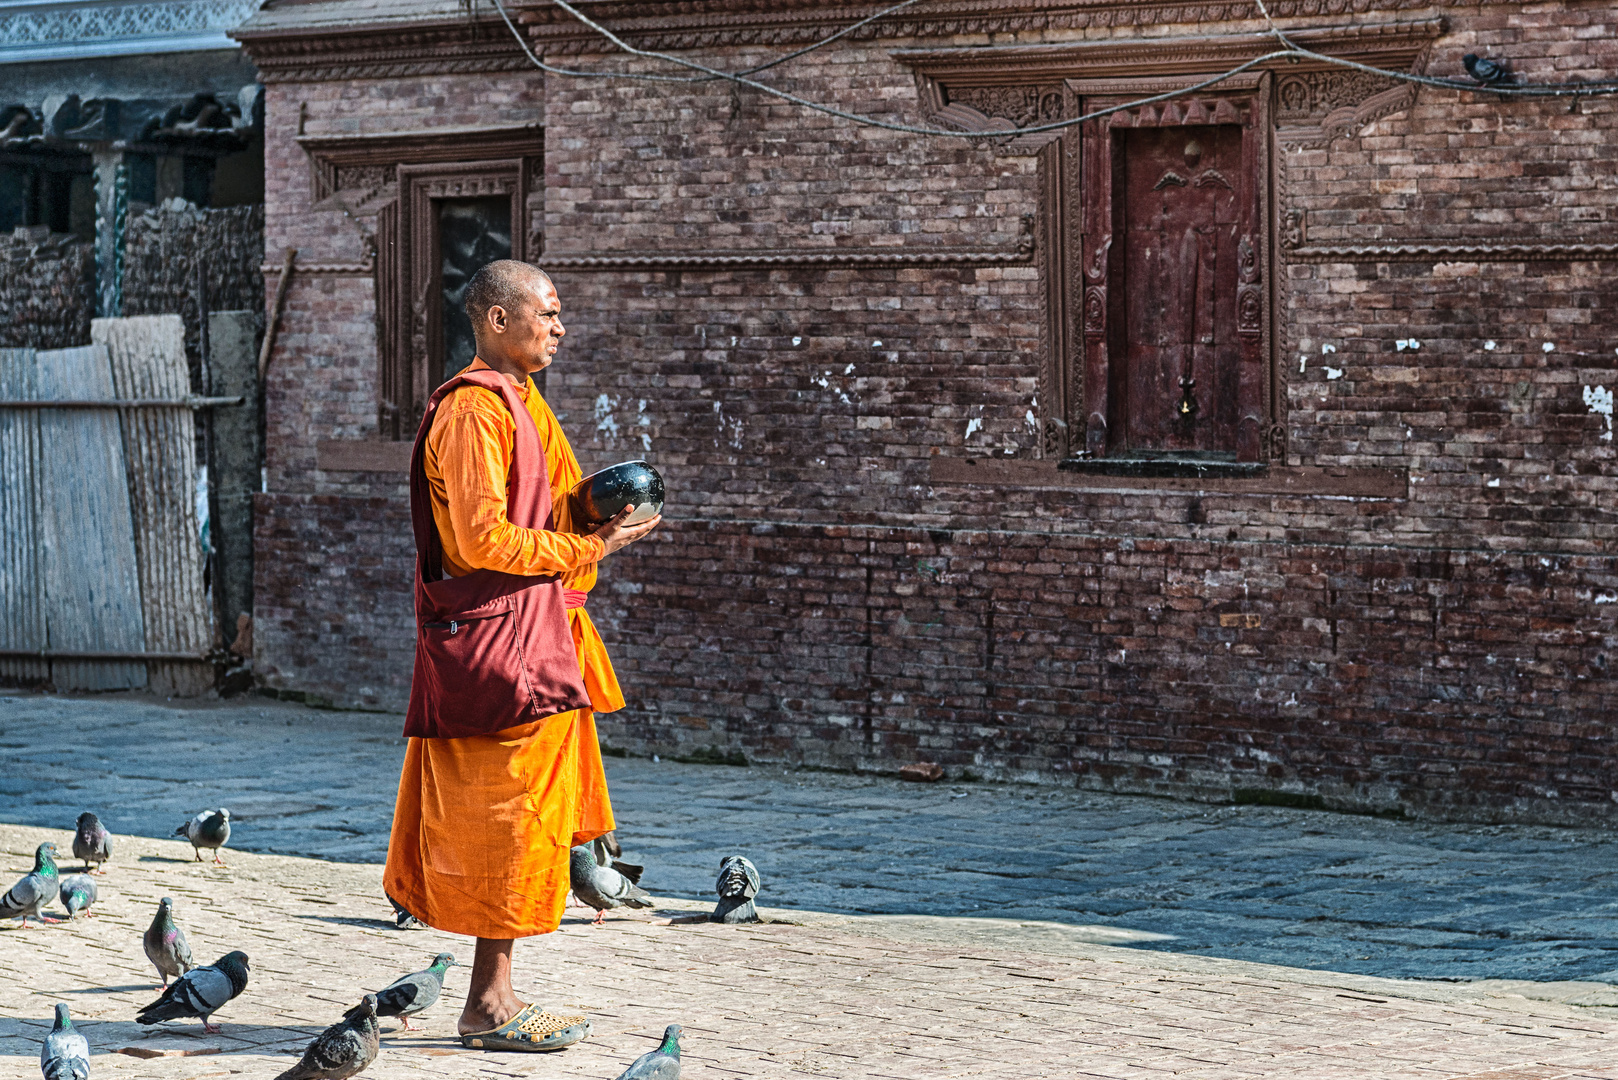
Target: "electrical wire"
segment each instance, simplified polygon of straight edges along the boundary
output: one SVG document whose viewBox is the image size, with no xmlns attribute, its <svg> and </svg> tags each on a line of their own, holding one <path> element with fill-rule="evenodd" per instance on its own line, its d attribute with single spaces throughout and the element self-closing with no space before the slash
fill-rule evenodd
<svg viewBox="0 0 1618 1080">
<path fill-rule="evenodd" d="M 1305 59 L 1406 82 L 1452 90 L 1523 97 L 1588 97 L 1618 94 L 1618 80 L 1553 84 L 1493 86 L 1388 70 L 1302 48 L 1292 41 L 1275 23 L 1262 0 L 1254 1 L 1282 48 L 1254 58 L 1224 72 L 1173 90 L 1044 124 L 976 132 L 899 123 L 862 115 L 810 100 L 746 77 L 818 49 L 876 20 L 918 1 L 907 0 L 877 13 L 803 49 L 742 72 L 724 71 L 672 54 L 636 48 L 564 0 L 551 0 L 558 8 L 629 55 L 657 60 L 700 72 L 703 76 L 676 76 L 651 73 L 588 71 L 562 68 L 546 64 L 536 56 L 508 14 L 502 0 L 490 0 L 530 61 L 544 72 L 569 77 L 608 78 L 669 83 L 687 83 L 726 80 L 799 106 L 863 126 L 919 135 L 974 139 L 1005 139 L 1060 130 L 1138 108 L 1197 93 L 1261 65 L 1280 59 Z"/>
</svg>

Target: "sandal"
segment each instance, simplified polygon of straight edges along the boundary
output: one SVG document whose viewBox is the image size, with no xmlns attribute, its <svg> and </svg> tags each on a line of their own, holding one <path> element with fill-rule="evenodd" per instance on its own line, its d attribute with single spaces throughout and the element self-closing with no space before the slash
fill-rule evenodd
<svg viewBox="0 0 1618 1080">
<path fill-rule="evenodd" d="M 532 1052 L 558 1050 L 580 1041 L 591 1033 L 591 1022 L 582 1015 L 559 1015 L 540 1005 L 528 1005 L 504 1024 L 484 1032 L 461 1034 L 462 1045 L 473 1049 Z"/>
</svg>

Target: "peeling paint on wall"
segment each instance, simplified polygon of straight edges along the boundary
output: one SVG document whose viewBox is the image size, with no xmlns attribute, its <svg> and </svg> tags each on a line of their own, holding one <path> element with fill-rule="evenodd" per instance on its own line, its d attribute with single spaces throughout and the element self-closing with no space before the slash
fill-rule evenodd
<svg viewBox="0 0 1618 1080">
<path fill-rule="evenodd" d="M 1611 442 L 1613 437 L 1614 392 L 1601 385 L 1591 387 L 1587 385 L 1583 389 L 1583 401 L 1592 413 L 1600 415 L 1604 418 L 1605 429 L 1599 436 L 1601 440 Z"/>
<path fill-rule="evenodd" d="M 1345 369 L 1335 368 L 1328 366 L 1323 369 L 1328 380 L 1336 380 L 1342 378 L 1345 373 Z"/>
<path fill-rule="evenodd" d="M 620 433 L 620 427 L 614 413 L 619 404 L 619 399 L 603 393 L 596 398 L 594 409 L 594 416 L 596 423 L 596 431 L 603 433 L 608 439 L 616 439 Z"/>
</svg>

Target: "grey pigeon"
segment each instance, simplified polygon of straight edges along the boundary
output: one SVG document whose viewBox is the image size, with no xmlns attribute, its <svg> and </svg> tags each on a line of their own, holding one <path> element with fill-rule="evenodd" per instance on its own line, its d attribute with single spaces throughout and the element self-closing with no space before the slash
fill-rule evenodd
<svg viewBox="0 0 1618 1080">
<path fill-rule="evenodd" d="M 221 808 L 216 810 L 208 810 L 198 813 L 193 819 L 177 828 L 174 835 L 184 837 L 193 844 L 197 862 L 202 862 L 200 851 L 205 848 L 213 850 L 216 864 L 224 866 L 218 850 L 228 842 L 231 833 L 229 809 Z"/>
<path fill-rule="evenodd" d="M 572 848 L 570 856 L 570 874 L 572 891 L 579 900 L 598 911 L 593 925 L 602 926 L 605 911 L 622 906 L 637 908 L 649 908 L 655 905 L 650 895 L 612 867 L 600 865 L 591 847 L 579 846 Z"/>
<path fill-rule="evenodd" d="M 82 812 L 77 820 L 72 849 L 74 857 L 83 861 L 85 871 L 91 871 L 91 863 L 96 863 L 95 873 L 104 873 L 103 863 L 110 858 L 112 851 L 111 836 L 93 812 Z"/>
<path fill-rule="evenodd" d="M 1476 81 L 1487 86 L 1507 85 L 1513 82 L 1513 75 L 1505 66 L 1495 61 L 1472 54 L 1467 54 L 1462 58 L 1463 66 L 1468 74 Z"/>
<path fill-rule="evenodd" d="M 389 901 L 395 912 L 396 924 L 399 929 L 427 929 L 426 925 L 418 919 L 390 896 L 387 896 Z"/>
<path fill-rule="evenodd" d="M 599 863 L 617 870 L 631 881 L 638 884 L 644 872 L 644 866 L 628 863 L 621 860 L 622 849 L 615 836 L 615 831 L 609 831 L 591 842 Z"/>
<path fill-rule="evenodd" d="M 449 966 L 459 966 L 453 955 L 446 952 L 438 954 L 427 969 L 403 976 L 376 994 L 378 1016 L 400 1016 L 404 1030 L 415 1030 L 410 1026 L 409 1017 L 420 1013 L 437 1001 L 442 991 L 444 977 Z"/>
<path fill-rule="evenodd" d="M 87 1080 L 90 1074 L 90 1054 L 87 1039 L 72 1025 L 68 1005 L 59 1003 L 55 1007 L 55 1020 L 53 1028 L 44 1041 L 40 1056 L 40 1064 L 44 1080 Z"/>
<path fill-rule="evenodd" d="M 377 995 L 367 994 L 360 1004 L 346 1012 L 342 1021 L 326 1029 L 309 1044 L 299 1062 L 278 1076 L 275 1080 L 343 1080 L 362 1071 L 374 1061 L 379 1052 L 379 1028 L 377 1020 Z"/>
<path fill-rule="evenodd" d="M 679 1039 L 683 1029 L 679 1024 L 671 1024 L 665 1030 L 662 1043 L 658 1048 L 638 1057 L 616 1080 L 678 1080 L 681 1074 L 681 1063 Z"/>
<path fill-rule="evenodd" d="M 145 1025 L 194 1016 L 202 1019 L 205 1032 L 218 1033 L 221 1028 L 208 1022 L 212 1013 L 242 993 L 248 982 L 249 968 L 247 954 L 233 950 L 211 965 L 192 969 L 166 988 L 158 1000 L 142 1008 L 136 1016 L 137 1023 Z"/>
<path fill-rule="evenodd" d="M 59 856 L 56 844 L 45 842 L 36 847 L 34 870 L 14 885 L 0 900 L 0 919 L 21 918 L 26 928 L 29 915 L 43 923 L 60 921 L 43 915 L 40 909 L 56 899 L 59 872 L 54 860 Z"/>
<path fill-rule="evenodd" d="M 745 856 L 733 855 L 722 858 L 716 886 L 720 901 L 710 918 L 712 922 L 735 924 L 760 921 L 752 899 L 760 891 L 761 881 L 756 867 Z"/>
<path fill-rule="evenodd" d="M 81 911 L 88 917 L 93 917 L 89 909 L 98 900 L 98 891 L 95 881 L 88 874 L 76 874 L 62 879 L 59 888 L 59 898 L 63 908 L 67 910 L 70 919 L 76 918 Z"/>
<path fill-rule="evenodd" d="M 182 976 L 196 967 L 185 935 L 174 921 L 172 912 L 173 902 L 171 898 L 163 897 L 153 920 L 143 936 L 143 946 L 146 955 L 158 970 L 163 981 L 159 991 L 167 987 L 169 978 Z"/>
</svg>

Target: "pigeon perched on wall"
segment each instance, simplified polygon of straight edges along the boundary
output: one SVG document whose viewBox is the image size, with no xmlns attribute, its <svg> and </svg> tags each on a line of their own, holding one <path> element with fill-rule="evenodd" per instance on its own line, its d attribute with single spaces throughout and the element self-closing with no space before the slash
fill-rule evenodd
<svg viewBox="0 0 1618 1080">
<path fill-rule="evenodd" d="M 761 881 L 756 867 L 745 856 L 731 855 L 721 860 L 716 886 L 720 901 L 710 918 L 714 922 L 734 924 L 760 921 L 752 899 L 760 891 Z"/>
<path fill-rule="evenodd" d="M 343 1080 L 362 1071 L 374 1061 L 379 1051 L 379 1028 L 377 1020 L 377 995 L 367 994 L 359 1004 L 345 1013 L 342 1021 L 327 1028 L 309 1044 L 299 1062 L 279 1075 L 275 1080 Z"/>
<path fill-rule="evenodd" d="M 41 1050 L 40 1063 L 44 1080 L 87 1080 L 90 1074 L 90 1054 L 87 1039 L 72 1025 L 68 1005 L 60 1003 L 55 1006 L 55 1019 L 52 1031 L 46 1037 Z"/>
<path fill-rule="evenodd" d="M 419 1014 L 437 1001 L 441 993 L 445 975 L 449 966 L 459 966 L 453 955 L 447 952 L 438 954 L 427 969 L 403 976 L 377 993 L 377 1015 L 385 1017 L 400 1016 L 404 1030 L 414 1030 L 409 1023 L 409 1017 Z"/>
<path fill-rule="evenodd" d="M 681 1074 L 679 1038 L 683 1028 L 677 1024 L 671 1024 L 666 1028 L 661 1045 L 656 1049 L 637 1058 L 616 1080 L 678 1080 Z"/>
<path fill-rule="evenodd" d="M 1505 66 L 1495 61 L 1471 53 L 1462 57 L 1463 65 L 1469 76 L 1484 86 L 1496 86 L 1510 84 L 1513 80 L 1513 75 Z"/>
<path fill-rule="evenodd" d="M 166 988 L 158 1000 L 141 1009 L 136 1016 L 137 1023 L 147 1025 L 194 1016 L 202 1019 L 205 1032 L 218 1033 L 222 1028 L 209 1022 L 209 1018 L 215 1011 L 242 993 L 248 982 L 249 968 L 247 954 L 233 950 L 211 965 L 192 969 Z"/>
<path fill-rule="evenodd" d="M 600 865 L 591 847 L 579 846 L 572 848 L 570 856 L 570 874 L 572 891 L 579 900 L 598 911 L 593 925 L 603 925 L 604 911 L 622 906 L 637 908 L 649 908 L 655 905 L 650 895 L 612 867 Z"/>
<path fill-rule="evenodd" d="M 70 919 L 76 918 L 81 911 L 88 917 L 92 917 L 90 908 L 98 900 L 98 891 L 95 881 L 87 874 L 76 874 L 62 879 L 59 888 L 59 897 L 61 904 L 67 911 Z"/>
<path fill-rule="evenodd" d="M 104 873 L 103 863 L 109 859 L 112 852 L 111 836 L 93 812 L 85 811 L 78 817 L 72 848 L 74 857 L 83 861 L 85 871 L 92 871 L 91 863 L 96 863 L 94 873 Z"/>
<path fill-rule="evenodd" d="M 184 837 L 193 844 L 197 862 L 202 862 L 200 851 L 205 848 L 213 850 L 216 864 L 224 866 L 218 850 L 228 842 L 231 833 L 229 809 L 221 808 L 201 812 L 188 822 L 176 829 L 174 835 Z"/>
<path fill-rule="evenodd" d="M 28 917 L 32 916 L 42 923 L 60 921 L 44 916 L 40 909 L 57 898 L 59 873 L 55 860 L 59 855 L 57 845 L 47 842 L 36 847 L 34 869 L 14 885 L 0 900 L 0 919 L 21 918 L 24 926 L 28 926 Z"/>
<path fill-rule="evenodd" d="M 170 977 L 179 977 L 196 967 L 185 935 L 173 919 L 171 898 L 163 897 L 153 920 L 143 936 L 143 946 L 146 955 L 158 970 L 163 981 L 158 990 L 166 989 Z"/>
<path fill-rule="evenodd" d="M 631 881 L 638 884 L 644 872 L 644 866 L 628 863 L 621 860 L 622 848 L 616 840 L 614 832 L 608 832 L 592 842 L 592 849 L 596 856 L 598 864 L 615 869 Z"/>
</svg>

